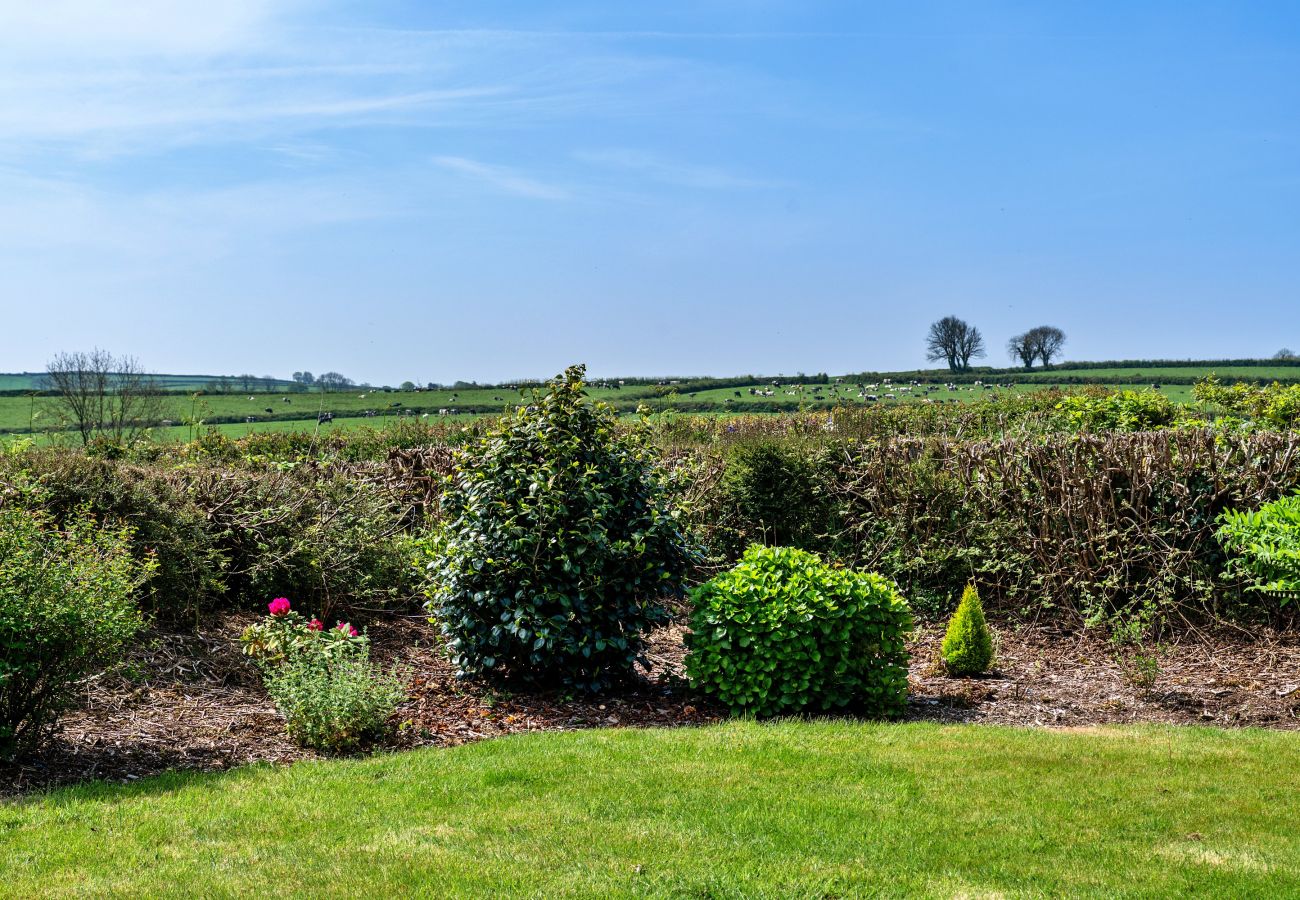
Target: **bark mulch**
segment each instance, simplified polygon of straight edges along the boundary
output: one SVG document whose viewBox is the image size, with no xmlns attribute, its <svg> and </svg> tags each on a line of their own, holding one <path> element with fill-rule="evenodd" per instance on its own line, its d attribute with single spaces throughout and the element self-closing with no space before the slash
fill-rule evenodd
<svg viewBox="0 0 1300 900">
<path fill-rule="evenodd" d="M 907 720 L 1063 727 L 1138 722 L 1300 728 L 1300 634 L 1266 634 L 1247 641 L 1230 635 L 1186 640 L 1162 649 L 1155 684 L 1136 684 L 1104 638 L 1036 627 L 999 630 L 998 664 L 989 676 L 971 679 L 948 678 L 937 663 L 942 630 L 922 627 L 913 642 Z M 290 743 L 253 667 L 240 655 L 237 637 L 252 616 L 229 615 L 196 633 L 151 635 L 121 669 L 83 682 L 77 707 L 63 717 L 57 736 L 19 765 L 0 766 L 0 796 L 88 780 L 129 781 L 168 770 L 219 770 L 252 762 L 288 763 L 317 756 Z M 726 711 L 691 693 L 681 679 L 684 629 L 676 624 L 653 634 L 647 667 L 623 690 L 604 696 L 582 699 L 551 693 L 511 693 L 457 680 L 441 649 L 434 629 L 418 617 L 377 620 L 370 628 L 376 658 L 402 667 L 411 697 L 397 712 L 394 736 L 384 747 L 448 746 L 512 733 L 602 727 L 690 726 L 719 721 Z"/>
</svg>

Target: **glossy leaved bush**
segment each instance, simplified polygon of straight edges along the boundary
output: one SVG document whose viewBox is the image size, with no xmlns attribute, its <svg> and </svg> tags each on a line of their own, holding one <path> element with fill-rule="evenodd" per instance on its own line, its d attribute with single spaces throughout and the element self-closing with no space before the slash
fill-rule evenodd
<svg viewBox="0 0 1300 900">
<path fill-rule="evenodd" d="M 645 429 L 620 423 L 610 406 L 588 400 L 583 387 L 584 367 L 575 366 L 551 382 L 546 393 L 504 420 L 498 429 L 457 450 L 442 500 L 443 519 L 430 544 L 429 609 L 446 636 L 454 661 L 464 675 L 506 675 L 526 682 L 558 684 L 582 690 L 599 690 L 630 671 L 643 650 L 643 631 L 666 619 L 661 600 L 679 593 L 696 555 L 668 498 L 666 479 Z"/>
<path fill-rule="evenodd" d="M 726 703 L 733 712 L 769 716 L 852 706 L 871 716 L 890 717 L 900 714 L 906 704 L 908 654 L 904 644 L 912 626 L 912 613 L 893 583 L 879 575 L 828 566 L 815 554 L 792 548 L 771 548 L 752 546 L 735 567 L 695 589 L 686 671 L 694 686 Z"/>
<path fill-rule="evenodd" d="M 950 674 L 960 676 L 981 674 L 987 671 L 992 664 L 994 653 L 992 634 L 986 622 L 980 598 L 974 585 L 967 585 L 957 609 L 951 619 L 941 646 L 941 655 L 947 670 Z"/>
</svg>

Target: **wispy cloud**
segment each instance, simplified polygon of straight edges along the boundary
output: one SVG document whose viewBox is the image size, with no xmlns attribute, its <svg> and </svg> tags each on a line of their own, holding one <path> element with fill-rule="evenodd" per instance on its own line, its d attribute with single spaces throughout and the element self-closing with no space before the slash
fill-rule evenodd
<svg viewBox="0 0 1300 900">
<path fill-rule="evenodd" d="M 600 150 L 580 151 L 574 154 L 575 158 L 587 164 L 634 173 L 652 181 L 692 188 L 710 190 L 744 190 L 785 186 L 784 182 L 747 177 L 721 168 L 684 163 L 666 160 L 655 154 L 631 149 L 608 149 Z"/>
<path fill-rule="evenodd" d="M 435 164 L 447 170 L 484 183 L 501 192 L 535 199 L 556 200 L 570 199 L 572 195 L 567 189 L 540 181 L 509 168 L 455 156 L 440 156 L 433 159 Z"/>
<path fill-rule="evenodd" d="M 216 3 L 196 3 L 191 0 L 132 0 L 128 2 L 106 2 L 102 0 L 3 0 L 0 4 L 0 45 L 6 53 L 38 58 L 62 50 L 102 58 L 133 54 L 183 55 L 220 53 L 246 47 L 282 16 L 307 4 L 294 0 L 222 0 Z"/>
</svg>

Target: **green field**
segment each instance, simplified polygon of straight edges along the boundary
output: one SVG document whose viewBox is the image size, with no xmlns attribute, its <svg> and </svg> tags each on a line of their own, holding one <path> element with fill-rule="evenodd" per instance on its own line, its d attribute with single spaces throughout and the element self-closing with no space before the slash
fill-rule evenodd
<svg viewBox="0 0 1300 900">
<path fill-rule="evenodd" d="M 454 391 L 391 392 L 359 390 L 335 393 L 202 395 L 196 399 L 180 394 L 166 396 L 167 417 L 173 424 L 155 429 L 154 436 L 164 440 L 183 439 L 193 433 L 186 423 L 192 420 L 216 427 L 222 432 L 236 437 L 255 431 L 316 430 L 318 414 L 328 411 L 337 417 L 322 429 L 379 427 L 405 417 L 431 421 L 454 421 L 474 414 L 499 413 L 521 402 L 521 392 L 502 389 L 480 388 Z M 660 410 L 678 408 L 692 412 L 757 413 L 799 409 L 829 409 L 835 406 L 865 406 L 871 402 L 859 396 L 858 388 L 829 382 L 816 392 L 816 385 L 773 387 L 769 383 L 666 394 L 651 387 L 616 389 L 591 388 L 590 394 L 629 411 L 643 403 Z M 31 424 L 37 432 L 57 431 L 67 425 L 54 397 L 0 397 L 0 433 L 27 433 Z M 1019 385 L 994 391 L 964 384 L 951 392 L 934 385 L 933 399 L 971 402 L 1010 391 L 1019 393 L 1043 390 L 1041 385 Z M 883 384 L 875 391 L 881 404 L 923 402 L 919 388 L 907 394 Z M 1177 402 L 1191 402 L 1191 385 L 1165 385 L 1161 391 Z M 771 397 L 750 395 L 749 387 L 774 391 Z M 1113 387 L 1146 390 L 1150 385 L 1134 384 Z M 895 391 L 894 400 L 885 396 Z"/>
<path fill-rule="evenodd" d="M 1018 373 L 1045 378 L 1089 378 L 1128 379 L 1148 385 L 1171 379 L 1201 379 L 1213 374 L 1225 381 L 1235 380 L 1264 381 L 1280 380 L 1285 382 L 1300 380 L 1300 366 L 1279 364 L 1271 366 L 1163 366 L 1159 367 L 1055 369 L 1048 371 L 1037 370 Z"/>
<path fill-rule="evenodd" d="M 222 376 L 204 375 L 156 374 L 150 376 L 163 390 L 198 390 L 208 388 L 210 384 Z M 0 391 L 28 390 L 38 390 L 44 387 L 45 377 L 43 373 L 0 373 Z M 276 386 L 280 389 L 288 388 L 293 382 L 281 378 Z"/>
<path fill-rule="evenodd" d="M 1011 385 L 993 390 L 971 383 L 957 384 L 951 392 L 945 386 L 951 376 L 942 370 L 873 375 L 870 382 L 856 376 L 814 384 L 796 384 L 780 377 L 722 387 L 714 380 L 685 378 L 665 384 L 629 384 L 622 388 L 591 386 L 591 396 L 611 402 L 626 413 L 643 403 L 656 410 L 678 410 L 695 413 L 753 413 L 920 402 L 924 399 L 967 402 L 1001 394 L 1038 391 L 1057 383 L 1065 390 L 1079 389 L 1078 378 L 1108 383 L 1109 388 L 1147 390 L 1159 382 L 1161 392 L 1180 404 L 1193 402 L 1191 381 L 1215 373 L 1223 380 L 1300 379 L 1300 366 L 1276 364 L 1254 366 L 1226 365 L 1220 366 L 1175 366 L 1083 368 L 1024 371 L 1011 369 L 979 377 L 986 381 Z M 405 392 L 358 388 L 332 393 L 272 391 L 222 394 L 202 393 L 196 400 L 182 391 L 167 395 L 164 417 L 171 424 L 154 430 L 161 439 L 183 438 L 192 432 L 184 423 L 198 421 L 235 436 L 253 431 L 314 430 L 319 412 L 334 414 L 332 429 L 384 424 L 403 417 L 439 420 L 501 412 L 527 398 L 528 392 L 505 387 L 473 387 L 464 389 Z M 0 434 L 62 430 L 67 424 L 54 400 L 46 397 L 0 396 Z M 171 387 L 206 383 L 210 376 L 156 376 Z M 36 376 L 0 375 L 0 391 L 20 382 L 29 387 Z M 914 379 L 922 383 L 907 390 Z M 862 396 L 874 393 L 875 402 Z"/>
<path fill-rule="evenodd" d="M 0 896 L 687 896 L 730 897 L 985 896 L 1296 896 L 1300 891 L 1299 739 L 1291 733 L 1177 728 L 1038 730 L 966 726 L 735 722 L 704 729 L 594 731 L 524 735 L 454 748 L 207 775 L 173 773 L 126 786 L 92 783 L 0 807 Z"/>
</svg>

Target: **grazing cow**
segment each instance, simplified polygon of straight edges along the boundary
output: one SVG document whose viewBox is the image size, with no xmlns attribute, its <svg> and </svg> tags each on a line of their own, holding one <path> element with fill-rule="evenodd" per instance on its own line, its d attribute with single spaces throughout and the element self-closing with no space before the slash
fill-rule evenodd
<svg viewBox="0 0 1300 900">
<path fill-rule="evenodd" d="M 317 425 L 332 423 L 334 416 L 332 413 L 323 413 L 318 415 Z"/>
<path fill-rule="evenodd" d="M 282 402 L 286 404 L 291 404 L 292 402 L 291 398 L 286 397 L 282 398 Z"/>
<path fill-rule="evenodd" d="M 264 412 L 268 415 L 273 415 L 274 413 L 274 409 L 269 407 L 264 409 Z"/>
</svg>

